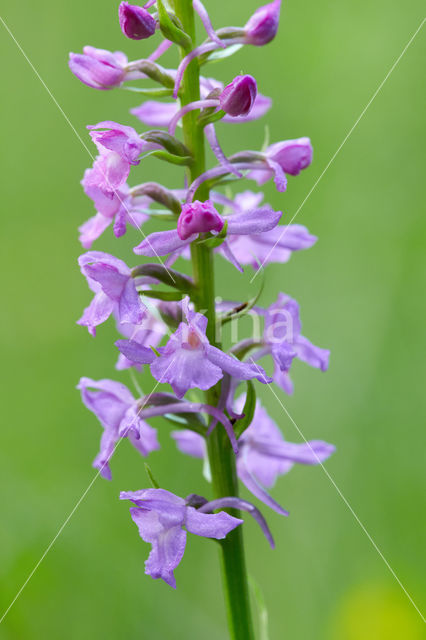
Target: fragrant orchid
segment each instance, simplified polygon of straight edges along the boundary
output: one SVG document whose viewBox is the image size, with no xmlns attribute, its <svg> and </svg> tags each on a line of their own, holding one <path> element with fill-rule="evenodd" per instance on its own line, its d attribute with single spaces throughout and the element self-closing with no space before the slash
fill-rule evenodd
<svg viewBox="0 0 426 640">
<path fill-rule="evenodd" d="M 176 587 L 174 572 L 185 552 L 187 533 L 223 541 L 220 545 L 232 637 L 238 640 L 253 638 L 242 538 L 240 512 L 250 513 L 273 548 L 273 537 L 258 507 L 238 497 L 238 480 L 265 505 L 284 517 L 289 514 L 268 492 L 278 477 L 288 472 L 294 464 L 322 465 L 335 448 L 321 439 L 289 444 L 258 399 L 259 384 L 276 383 L 289 393 L 293 390 L 289 375 L 295 357 L 325 372 L 330 351 L 314 346 L 301 333 L 298 303 L 282 293 L 267 309 L 259 305 L 259 295 L 230 303 L 215 297 L 222 279 L 215 277 L 214 264 L 217 253 L 241 271 L 246 264 L 256 270 L 272 262 L 286 263 L 293 252 L 311 248 L 318 239 L 300 224 L 279 225 L 282 213 L 263 203 L 263 193 L 233 191 L 241 179 L 250 179 L 261 185 L 272 178 L 279 192 L 286 192 L 288 179 L 310 166 L 314 154 L 309 137 L 300 137 L 226 155 L 220 146 L 220 122 L 241 124 L 261 118 L 271 107 L 271 99 L 258 93 L 258 80 L 244 72 L 225 83 L 199 73 L 202 66 L 235 53 L 245 45 L 261 47 L 276 38 L 282 0 L 259 6 L 242 27 L 216 27 L 202 0 L 148 0 L 141 7 L 123 0 L 117 10 L 123 36 L 136 41 L 163 37 L 148 57 L 129 61 L 124 53 L 84 47 L 82 54 L 69 54 L 71 72 L 87 86 L 100 90 L 122 88 L 150 99 L 129 111 L 151 130 L 140 133 L 131 126 L 107 119 L 87 127 L 98 152 L 92 167 L 86 170 L 81 184 L 97 213 L 79 228 L 81 244 L 88 250 L 110 224 L 117 239 L 131 226 L 143 233 L 133 253 L 148 258 L 132 268 L 112 254 L 89 250 L 79 258 L 79 266 L 94 296 L 79 321 L 94 337 L 97 327 L 113 315 L 120 338 L 114 341 L 118 352 L 117 375 L 130 374 L 139 397 L 118 381 L 81 378 L 78 385 L 84 405 L 97 416 L 104 430 L 94 465 L 103 477 L 111 479 L 110 460 L 121 438 L 126 438 L 144 456 L 159 448 L 157 433 L 148 423 L 161 417 L 163 428 L 171 423 L 180 429 L 171 433 L 180 451 L 204 459 L 205 477 L 212 481 L 213 500 L 193 493 L 183 498 L 160 487 L 154 473 L 146 467 L 153 488 L 122 492 L 119 498 L 133 502 L 130 512 L 143 540 L 153 545 L 145 565 L 147 575 Z M 170 187 L 154 182 L 130 183 L 129 174 L 142 158 L 181 167 L 186 176 Z M 264 330 L 226 349 L 222 345 L 221 326 L 238 320 L 248 312 L 264 319 Z M 179 59 L 171 69 L 159 65 L 157 60 L 174 46 L 179 47 Z M 140 372 L 152 375 L 153 389 L 143 396 L 138 378 Z M 196 13 L 208 37 L 205 42 L 197 44 L 194 30 Z M 273 377 L 268 376 L 258 362 L 272 356 Z M 191 273 L 174 269 L 181 257 L 191 262 Z M 207 166 L 204 140 L 210 145 L 216 163 Z M 146 237 L 140 228 L 148 219 L 155 226 Z M 162 474 L 175 476 L 176 468 L 164 468 Z M 234 401 L 240 384 L 247 392 Z M 171 386 L 169 392 L 156 388 L 163 383 Z"/>
<path fill-rule="evenodd" d="M 82 273 L 86 278 L 89 286 L 95 294 L 91 304 L 85 310 L 77 324 L 86 326 L 92 335 L 96 335 L 96 326 L 104 322 L 115 310 L 121 323 L 139 324 L 146 315 L 146 307 L 141 301 L 129 268 L 124 262 L 108 254 L 97 251 L 91 251 L 80 256 L 79 263 Z"/>
<path fill-rule="evenodd" d="M 186 504 L 185 500 L 164 489 L 147 489 L 145 490 L 121 492 L 120 499 L 129 500 L 138 506 L 130 508 L 131 517 L 138 527 L 140 536 L 144 541 L 152 544 L 152 549 L 145 566 L 146 573 L 155 579 L 161 578 L 172 587 L 177 587 L 173 571 L 182 559 L 186 544 L 187 531 L 196 535 L 211 538 L 222 539 L 237 526 L 241 525 L 243 521 L 230 515 L 223 511 L 217 514 L 209 514 L 201 513 L 193 507 Z"/>
</svg>

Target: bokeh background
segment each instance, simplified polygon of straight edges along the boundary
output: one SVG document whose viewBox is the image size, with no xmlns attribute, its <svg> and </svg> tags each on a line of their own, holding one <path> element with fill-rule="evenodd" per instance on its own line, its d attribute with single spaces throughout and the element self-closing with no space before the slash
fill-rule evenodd
<svg viewBox="0 0 426 640">
<path fill-rule="evenodd" d="M 299 299 L 305 333 L 314 343 L 332 349 L 331 369 L 325 375 L 302 364 L 294 364 L 295 396 L 279 396 L 306 437 L 334 442 L 339 452 L 326 463 L 329 473 L 420 609 L 425 605 L 424 522 L 425 310 L 424 119 L 424 62 L 426 39 L 421 31 L 296 218 L 321 239 L 313 249 L 294 255 L 289 264 L 269 266 L 262 303 L 271 304 L 279 289 Z M 2 181 L 1 319 L 0 546 L 0 610 L 5 610 L 94 476 L 91 466 L 102 428 L 81 404 L 75 386 L 80 376 L 130 378 L 115 373 L 114 325 L 103 325 L 95 341 L 75 321 L 91 297 L 75 263 L 80 252 L 76 229 L 93 212 L 78 182 L 91 159 L 4 27 L 0 24 Z M 226 628 L 215 544 L 192 536 L 177 574 L 178 590 L 143 575 L 147 551 L 128 515 L 128 505 L 118 502 L 118 491 L 148 486 L 141 458 L 125 442 L 112 461 L 113 482 L 96 481 L 0 626 L 1 639 L 78 638 L 177 640 L 226 638 Z M 393 4 L 382 0 L 340 3 L 285 0 L 279 36 L 265 49 L 248 48 L 207 72 L 227 82 L 241 71 L 256 76 L 261 92 L 274 98 L 274 107 L 265 121 L 238 126 L 220 125 L 217 130 L 227 151 L 261 147 L 267 120 L 272 141 L 310 135 L 315 149 L 314 163 L 280 195 L 267 185 L 267 200 L 290 219 L 422 20 L 421 0 Z M 298 467 L 278 482 L 273 495 L 292 512 L 288 519 L 267 513 L 278 547 L 271 551 L 254 523 L 245 525 L 249 570 L 262 589 L 270 617 L 270 639 L 361 640 L 418 640 L 425 637 L 423 621 L 322 469 Z M 4 20 L 84 141 L 88 141 L 85 124 L 110 119 L 138 126 L 127 110 L 141 103 L 137 95 L 125 91 L 97 92 L 80 84 L 67 69 L 68 51 L 80 51 L 85 44 L 128 52 L 130 59 L 148 55 L 153 44 L 126 41 L 118 26 L 116 1 L 24 1 L 3 5 Z M 179 455 L 170 441 L 168 426 L 157 420 L 163 451 L 153 454 L 149 463 L 163 485 L 179 494 L 209 493 L 198 462 Z M 206 1 L 215 25 L 243 24 L 260 3 L 256 0 Z M 226 298 L 252 297 L 258 287 L 218 258 L 218 291 Z M 132 182 L 156 178 L 176 187 L 178 172 L 153 159 L 133 171 Z M 138 234 L 133 230 L 117 242 L 108 231 L 95 247 L 129 259 Z M 289 441 L 301 439 L 269 390 L 258 391 Z"/>
</svg>

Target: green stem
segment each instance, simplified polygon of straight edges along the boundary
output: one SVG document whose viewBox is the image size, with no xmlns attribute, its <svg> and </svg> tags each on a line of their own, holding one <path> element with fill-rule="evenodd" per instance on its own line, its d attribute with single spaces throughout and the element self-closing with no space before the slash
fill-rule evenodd
<svg viewBox="0 0 426 640">
<path fill-rule="evenodd" d="M 230 635 L 232 640 L 255 640 L 250 609 L 249 592 L 244 551 L 242 526 L 230 533 L 221 544 L 221 564 Z M 238 486 L 235 457 L 225 432 L 219 427 L 213 431 L 207 442 L 214 497 L 238 496 Z M 216 329 L 213 251 L 205 245 L 193 243 L 191 250 L 194 282 L 198 289 L 197 308 L 208 317 L 207 335 L 212 344 L 216 344 Z M 190 183 L 205 170 L 204 134 L 201 126 L 197 125 L 198 111 L 191 111 L 183 117 L 183 132 L 185 144 L 193 154 L 194 162 L 187 170 L 187 177 Z M 181 91 L 181 101 L 183 105 L 200 99 L 198 60 L 194 60 L 188 67 L 184 75 Z M 185 30 L 195 43 L 194 13 L 191 0 L 174 0 L 175 11 Z M 207 392 L 207 402 L 213 406 L 217 405 L 220 388 L 216 387 Z M 197 197 L 204 202 L 209 196 L 208 187 L 204 184 L 197 193 Z M 239 517 L 237 510 L 229 510 L 232 515 Z"/>
</svg>

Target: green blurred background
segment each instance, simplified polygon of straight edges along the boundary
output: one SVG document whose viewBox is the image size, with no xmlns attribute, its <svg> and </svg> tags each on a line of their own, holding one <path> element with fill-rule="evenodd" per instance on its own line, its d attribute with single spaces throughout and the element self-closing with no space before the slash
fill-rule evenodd
<svg viewBox="0 0 426 640">
<path fill-rule="evenodd" d="M 424 247 L 426 240 L 422 162 L 424 158 L 424 75 L 425 33 L 421 31 L 297 217 L 321 240 L 312 250 L 294 255 L 289 264 L 269 266 L 262 302 L 269 305 L 281 289 L 300 300 L 304 333 L 317 345 L 332 348 L 331 368 L 326 375 L 296 362 L 294 367 L 295 395 L 279 395 L 305 436 L 334 442 L 339 452 L 327 462 L 327 470 L 420 609 L 426 597 L 424 553 L 425 285 Z M 91 297 L 75 263 L 80 251 L 75 228 L 92 214 L 92 206 L 78 183 L 91 159 L 9 35 L 0 24 L 3 98 L 1 102 L 2 252 L 1 352 L 2 356 L 0 460 L 1 525 L 0 534 L 0 610 L 5 610 L 94 476 L 91 462 L 97 451 L 101 427 L 81 404 L 75 386 L 80 376 L 129 378 L 114 371 L 113 324 L 103 326 L 96 341 L 74 323 Z M 1 640 L 119 638 L 162 640 L 227 638 L 215 544 L 192 536 L 177 575 L 178 590 L 144 576 L 143 564 L 148 552 L 117 493 L 147 486 L 142 460 L 125 442 L 112 461 L 113 482 L 96 481 L 0 627 Z M 217 129 L 227 151 L 261 147 L 267 120 L 273 141 L 309 134 L 315 149 L 314 163 L 280 195 L 267 185 L 267 200 L 290 219 L 420 23 L 424 12 L 420 0 L 394 4 L 382 0 L 340 3 L 285 0 L 279 36 L 265 49 L 249 48 L 208 71 L 226 82 L 241 71 L 257 77 L 260 91 L 275 100 L 266 121 Z M 245 525 L 249 572 L 262 587 L 269 612 L 271 640 L 418 640 L 425 637 L 422 620 L 321 468 L 297 468 L 279 481 L 273 495 L 292 512 L 289 519 L 266 513 L 278 545 L 271 551 L 254 523 Z M 4 5 L 3 18 L 80 135 L 87 142 L 86 124 L 111 119 L 138 126 L 128 109 L 141 103 L 137 96 L 124 91 L 97 92 L 80 84 L 67 69 L 68 51 L 79 52 L 85 44 L 126 51 L 131 59 L 149 54 L 153 44 L 126 41 L 119 28 L 115 1 L 22 2 Z M 164 424 L 157 420 L 163 449 L 151 455 L 150 464 L 163 485 L 179 494 L 209 492 L 200 472 L 200 463 L 177 454 Z M 243 24 L 259 4 L 257 0 L 205 1 L 215 25 Z M 257 287 L 218 258 L 218 292 L 224 297 L 252 297 Z M 131 182 L 159 178 L 176 187 L 178 172 L 153 159 L 132 172 Z M 108 230 L 95 247 L 128 259 L 138 236 L 135 230 L 117 242 Z M 263 387 L 262 399 L 290 441 L 301 439 L 271 393 Z"/>
</svg>

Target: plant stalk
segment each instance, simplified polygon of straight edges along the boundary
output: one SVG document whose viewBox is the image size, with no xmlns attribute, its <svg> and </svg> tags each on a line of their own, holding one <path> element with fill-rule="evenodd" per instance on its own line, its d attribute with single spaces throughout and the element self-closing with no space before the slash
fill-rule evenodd
<svg viewBox="0 0 426 640">
<path fill-rule="evenodd" d="M 238 526 L 220 543 L 221 565 L 230 636 L 231 640 L 254 640 L 254 633 L 250 608 L 249 591 L 244 551 L 242 526 Z M 194 282 L 198 290 L 196 308 L 208 318 L 207 335 L 211 344 L 216 344 L 215 293 L 213 251 L 204 244 L 192 243 L 191 250 Z M 214 497 L 238 496 L 238 485 L 235 456 L 225 432 L 218 426 L 209 437 L 207 443 Z M 199 111 L 191 111 L 182 118 L 184 142 L 193 155 L 194 161 L 187 171 L 187 178 L 190 183 L 205 171 L 204 133 L 202 128 L 196 124 Z M 186 104 L 200 99 L 199 82 L 199 64 L 196 58 L 187 68 L 184 75 L 180 96 L 182 106 Z M 185 31 L 191 38 L 195 47 L 195 35 L 194 12 L 191 0 L 174 0 L 174 9 Z M 209 404 L 217 406 L 220 385 L 206 392 L 206 399 Z M 207 186 L 203 183 L 195 196 L 202 201 L 208 200 L 209 194 Z M 239 511 L 229 510 L 232 515 L 239 517 Z M 186 52 L 181 51 L 182 58 Z"/>
</svg>

